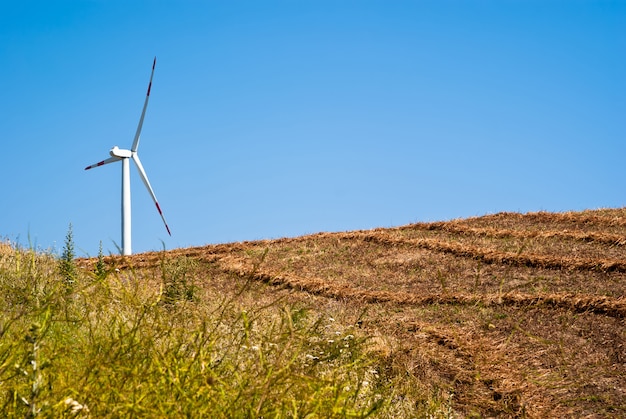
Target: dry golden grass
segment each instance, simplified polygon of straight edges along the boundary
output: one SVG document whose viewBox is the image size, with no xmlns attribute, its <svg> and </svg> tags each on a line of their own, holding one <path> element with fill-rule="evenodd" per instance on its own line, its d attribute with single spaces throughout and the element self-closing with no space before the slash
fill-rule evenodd
<svg viewBox="0 0 626 419">
<path fill-rule="evenodd" d="M 247 278 L 259 285 L 240 297 L 258 305 L 279 297 L 292 302 L 302 301 L 322 312 L 345 318 L 347 323 L 358 321 L 359 330 L 371 337 L 372 349 L 387 367 L 382 372 L 396 388 L 397 397 L 420 401 L 431 395 L 449 402 L 456 417 L 626 417 L 626 208 L 564 213 L 504 213 L 447 222 L 413 224 L 397 228 L 341 233 L 321 233 L 302 237 L 227 244 L 143 254 L 127 258 L 107 258 L 108 263 L 122 269 L 131 265 L 137 272 L 158 267 L 161 260 L 183 256 L 198 261 L 198 276 L 210 269 L 212 283 L 198 284 L 208 296 L 228 293 L 231 278 Z M 80 263 L 88 267 L 95 261 L 85 260 Z"/>
</svg>

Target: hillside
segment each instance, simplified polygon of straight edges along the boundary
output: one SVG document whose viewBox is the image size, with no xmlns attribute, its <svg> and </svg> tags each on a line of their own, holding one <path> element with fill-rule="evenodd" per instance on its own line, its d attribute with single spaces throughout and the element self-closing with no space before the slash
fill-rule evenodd
<svg viewBox="0 0 626 419">
<path fill-rule="evenodd" d="M 378 381 L 392 384 L 398 411 L 409 416 L 412 409 L 436 400 L 450 407 L 452 416 L 557 417 L 626 417 L 626 208 L 564 213 L 503 213 L 446 222 L 418 223 L 396 228 L 340 233 L 321 233 L 301 237 L 214 245 L 135 255 L 126 259 L 107 257 L 108 265 L 143 273 L 160 267 L 164 260 L 194 261 L 186 277 L 209 299 L 233 293 L 249 304 L 262 306 L 278 300 L 299 304 L 316 313 L 325 314 L 338 323 L 354 325 L 369 339 L 371 354 L 376 360 Z M 92 267 L 95 260 L 82 260 L 82 266 Z"/>
</svg>

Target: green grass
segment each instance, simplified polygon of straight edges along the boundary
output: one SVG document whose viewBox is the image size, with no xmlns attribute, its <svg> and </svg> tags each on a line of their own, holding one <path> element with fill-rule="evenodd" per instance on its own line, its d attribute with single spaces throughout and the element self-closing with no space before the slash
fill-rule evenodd
<svg viewBox="0 0 626 419">
<path fill-rule="evenodd" d="M 100 266 L 97 274 L 78 269 L 70 287 L 59 269 L 59 260 L 52 256 L 0 244 L 0 368 L 0 417 L 104 418 L 109 417 L 191 417 L 294 418 L 335 417 L 339 418 L 394 417 L 413 410 L 413 400 L 399 402 L 390 378 L 381 373 L 384 362 L 371 352 L 369 340 L 352 324 L 340 324 L 319 311 L 300 303 L 287 303 L 279 298 L 262 304 L 254 304 L 256 291 L 244 277 L 233 286 L 233 291 L 210 297 L 197 284 L 211 281 L 209 270 L 204 278 L 197 275 L 204 270 L 196 262 L 185 258 L 163 261 L 158 271 L 110 270 L 107 275 Z M 448 409 L 433 398 L 420 403 L 422 412 L 444 417 Z"/>
</svg>

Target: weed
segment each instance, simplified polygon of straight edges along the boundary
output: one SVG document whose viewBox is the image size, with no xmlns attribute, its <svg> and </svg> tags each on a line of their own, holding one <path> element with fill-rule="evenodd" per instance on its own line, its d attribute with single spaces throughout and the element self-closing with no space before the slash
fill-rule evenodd
<svg viewBox="0 0 626 419">
<path fill-rule="evenodd" d="M 474 271 L 475 272 L 474 281 L 474 291 L 477 291 L 479 287 L 482 283 L 480 276 L 481 276 L 481 262 L 482 261 L 478 260 L 477 265 Z"/>
<path fill-rule="evenodd" d="M 442 290 L 442 294 L 446 294 L 447 292 L 447 282 L 446 278 L 444 274 L 441 270 L 438 269 L 436 274 Z"/>
<path fill-rule="evenodd" d="M 193 259 L 186 257 L 180 257 L 172 261 L 163 261 L 161 269 L 163 293 L 163 303 L 170 305 L 180 301 L 193 301 L 197 292 L 197 288 L 192 279 L 189 273 L 197 267 L 197 262 Z"/>
<path fill-rule="evenodd" d="M 99 249 L 97 259 L 94 270 L 94 274 L 95 274 L 97 279 L 103 279 L 106 277 L 107 273 L 106 264 L 104 258 L 102 246 L 102 241 L 100 241 L 99 244 Z"/>
<path fill-rule="evenodd" d="M 62 277 L 68 286 L 73 285 L 76 280 L 77 272 L 75 262 L 75 253 L 74 248 L 72 224 L 70 222 L 65 240 L 64 247 L 59 263 L 59 270 Z"/>
</svg>

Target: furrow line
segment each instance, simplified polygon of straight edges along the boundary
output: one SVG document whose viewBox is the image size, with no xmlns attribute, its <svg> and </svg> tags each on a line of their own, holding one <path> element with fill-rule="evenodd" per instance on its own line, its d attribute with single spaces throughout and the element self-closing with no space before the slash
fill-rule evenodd
<svg viewBox="0 0 626 419">
<path fill-rule="evenodd" d="M 534 295 L 519 293 L 512 293 L 477 295 L 462 293 L 448 294 L 417 295 L 405 292 L 381 291 L 359 289 L 346 284 L 336 284 L 320 278 L 306 278 L 291 274 L 276 274 L 266 270 L 258 270 L 250 267 L 250 262 L 229 257 L 220 259 L 217 262 L 225 272 L 263 282 L 273 286 L 279 286 L 339 300 L 344 299 L 357 300 L 367 303 L 390 303 L 402 305 L 422 305 L 441 304 L 452 305 L 456 304 L 465 305 L 472 305 L 481 304 L 487 306 L 503 305 L 507 306 L 524 307 L 532 306 L 549 308 L 566 309 L 581 313 L 586 312 L 620 318 L 626 317 L 626 297 L 593 296 L 577 294 L 554 294 Z"/>
<path fill-rule="evenodd" d="M 538 212 L 521 213 L 511 212 L 502 212 L 494 214 L 464 219 L 464 221 L 470 221 L 480 219 L 502 219 L 504 218 L 522 220 L 529 220 L 547 222 L 566 222 L 578 224 L 584 224 L 593 225 L 601 227 L 605 227 L 626 226 L 626 217 L 616 216 L 613 217 L 604 215 L 587 214 L 579 212 L 568 212 L 556 213 L 540 211 Z"/>
<path fill-rule="evenodd" d="M 386 236 L 380 234 L 362 233 L 346 233 L 342 237 L 348 239 L 360 239 L 367 242 L 377 243 L 390 246 L 399 245 L 413 246 L 423 249 L 450 254 L 454 256 L 474 259 L 489 264 L 503 264 L 515 266 L 560 270 L 570 270 L 612 272 L 626 272 L 626 261 L 619 259 L 600 259 L 564 257 L 558 258 L 534 254 L 523 254 L 483 249 L 476 246 L 457 244 L 434 239 L 405 239 Z"/>
<path fill-rule="evenodd" d="M 501 238 L 542 239 L 567 239 L 585 242 L 593 242 L 601 244 L 617 246 L 626 246 L 626 237 L 621 235 L 604 233 L 590 233 L 565 230 L 559 231 L 530 231 L 495 228 L 480 228 L 467 226 L 453 222 L 435 222 L 433 223 L 417 223 L 397 228 L 400 231 L 412 230 L 435 231 L 443 231 L 449 233 L 486 237 Z"/>
</svg>

